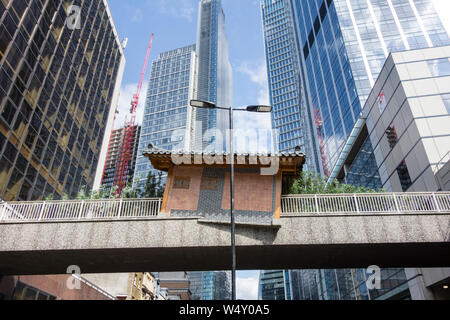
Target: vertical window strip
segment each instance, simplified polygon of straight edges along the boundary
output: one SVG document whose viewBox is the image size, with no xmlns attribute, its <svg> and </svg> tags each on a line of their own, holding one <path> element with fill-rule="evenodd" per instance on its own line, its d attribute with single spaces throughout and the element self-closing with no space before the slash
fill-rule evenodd
<svg viewBox="0 0 450 320">
<path fill-rule="evenodd" d="M 359 31 L 354 14 L 352 8 L 350 1 L 351 0 L 346 0 L 346 2 L 350 15 L 354 29 L 357 39 L 359 47 L 361 51 L 363 60 L 368 78 L 371 85 L 373 87 L 375 82 L 373 76 L 371 72 L 370 66 L 368 61 L 367 56 Z"/>
<path fill-rule="evenodd" d="M 371 0 L 366 0 L 367 2 L 370 14 L 374 23 L 375 28 L 380 42 L 382 46 L 385 57 L 386 58 L 388 57 L 389 53 L 387 49 L 387 47 L 382 34 L 380 26 L 378 22 L 372 5 Z"/>
<path fill-rule="evenodd" d="M 393 16 L 398 29 L 405 47 L 407 49 L 405 50 L 410 50 L 410 48 L 409 44 L 405 35 L 399 19 L 396 12 L 391 0 L 387 0 L 389 6 Z"/>
<path fill-rule="evenodd" d="M 414 0 L 409 0 L 410 5 L 412 9 L 420 27 L 424 35 L 426 40 L 429 47 L 433 47 L 433 45 L 428 33 L 425 28 L 425 27 L 421 18 L 413 1 Z"/>
</svg>

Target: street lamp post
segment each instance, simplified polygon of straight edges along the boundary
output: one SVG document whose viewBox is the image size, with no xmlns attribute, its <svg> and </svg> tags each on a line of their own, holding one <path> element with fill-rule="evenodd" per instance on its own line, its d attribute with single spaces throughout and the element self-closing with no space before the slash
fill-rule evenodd
<svg viewBox="0 0 450 320">
<path fill-rule="evenodd" d="M 265 113 L 269 113 L 273 110 L 271 106 L 248 106 L 247 108 L 243 109 L 224 108 L 216 106 L 214 103 L 203 101 L 195 100 L 191 100 L 190 105 L 197 108 L 218 109 L 225 110 L 229 111 L 230 143 L 230 157 L 231 161 L 230 184 L 230 205 L 231 227 L 231 238 L 232 260 L 232 300 L 236 300 L 236 256 L 235 233 L 234 203 L 234 146 L 233 123 L 233 111 L 252 112 Z"/>
</svg>

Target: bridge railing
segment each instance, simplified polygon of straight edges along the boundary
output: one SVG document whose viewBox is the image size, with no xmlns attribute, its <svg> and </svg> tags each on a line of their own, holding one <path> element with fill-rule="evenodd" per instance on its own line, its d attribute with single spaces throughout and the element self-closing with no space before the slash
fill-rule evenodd
<svg viewBox="0 0 450 320">
<path fill-rule="evenodd" d="M 106 220 L 121 219 L 144 218 L 156 217 L 160 212 L 162 203 L 162 199 L 157 198 L 155 199 L 124 199 L 102 200 L 59 201 L 29 202 L 4 202 L 0 204 L 0 221 L 15 222 L 27 221 L 82 220 Z"/>
<path fill-rule="evenodd" d="M 383 193 L 378 194 L 374 193 L 366 194 L 337 194 L 315 195 L 293 195 L 283 196 L 281 200 L 281 210 L 282 214 L 376 214 L 407 213 L 429 213 L 450 212 L 450 193 Z"/>
</svg>

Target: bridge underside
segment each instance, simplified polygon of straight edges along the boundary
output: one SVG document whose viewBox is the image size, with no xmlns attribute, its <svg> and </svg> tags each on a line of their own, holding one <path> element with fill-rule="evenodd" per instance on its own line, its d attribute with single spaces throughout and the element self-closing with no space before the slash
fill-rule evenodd
<svg viewBox="0 0 450 320">
<path fill-rule="evenodd" d="M 0 224 L 0 275 L 65 274 L 68 266 L 78 265 L 83 273 L 105 273 L 151 271 L 157 272 L 170 271 L 229 270 L 231 265 L 230 232 L 229 225 L 203 223 L 194 218 L 184 219 L 168 219 L 97 222 L 77 222 L 6 224 Z M 450 241 L 449 237 L 450 215 L 431 215 L 413 215 L 302 217 L 284 217 L 279 220 L 280 228 L 238 225 L 236 230 L 237 252 L 237 267 L 242 270 L 265 269 L 318 269 L 367 267 L 374 264 L 383 267 L 450 267 Z"/>
<path fill-rule="evenodd" d="M 194 271 L 227 270 L 231 269 L 231 250 L 227 248 L 196 247 L 179 249 L 125 249 L 56 251 L 30 252 L 0 253 L 0 275 L 26 275 L 65 274 L 68 266 L 76 264 L 80 267 L 83 273 L 109 273 L 151 271 L 157 272 L 170 271 Z M 307 269 L 354 268 L 360 267 L 365 268 L 373 264 L 383 267 L 450 267 L 450 246 L 443 246 L 435 244 L 423 244 L 417 245 L 403 244 L 373 246 L 367 245 L 295 246 L 271 246 L 237 247 L 237 270 Z"/>
</svg>

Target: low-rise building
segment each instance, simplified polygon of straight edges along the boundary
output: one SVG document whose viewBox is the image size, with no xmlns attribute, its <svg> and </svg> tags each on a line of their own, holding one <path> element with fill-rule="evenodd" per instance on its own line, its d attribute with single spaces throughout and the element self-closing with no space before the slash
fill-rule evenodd
<svg viewBox="0 0 450 320">
<path fill-rule="evenodd" d="M 119 300 L 156 300 L 159 295 L 159 285 L 153 274 L 147 272 L 136 273 L 101 274 L 88 274 L 83 276 L 99 287 L 107 291 Z"/>
<path fill-rule="evenodd" d="M 115 297 L 83 277 L 75 277 L 71 275 L 41 275 L 37 276 L 0 276 L 0 300 L 114 300 Z"/>
<path fill-rule="evenodd" d="M 160 289 L 166 297 L 165 301 L 166 300 L 191 300 L 191 296 L 190 285 L 188 277 L 186 272 L 162 272 L 158 274 L 160 286 L 164 289 Z"/>
</svg>

